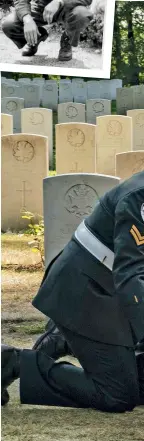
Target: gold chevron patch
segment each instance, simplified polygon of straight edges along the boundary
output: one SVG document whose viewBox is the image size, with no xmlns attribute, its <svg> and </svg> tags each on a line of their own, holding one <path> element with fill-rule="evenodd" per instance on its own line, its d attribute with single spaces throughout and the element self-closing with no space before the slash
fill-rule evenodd
<svg viewBox="0 0 144 441">
<path fill-rule="evenodd" d="M 144 235 L 141 235 L 140 231 L 139 231 L 135 225 L 133 225 L 130 231 L 130 232 L 133 237 L 135 241 L 138 246 L 143 245 L 144 245 Z"/>
</svg>

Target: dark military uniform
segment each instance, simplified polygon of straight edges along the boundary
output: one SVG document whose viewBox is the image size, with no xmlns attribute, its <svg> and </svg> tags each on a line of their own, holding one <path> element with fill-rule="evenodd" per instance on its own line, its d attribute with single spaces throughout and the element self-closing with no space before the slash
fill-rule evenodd
<svg viewBox="0 0 144 441">
<path fill-rule="evenodd" d="M 23 30 L 23 17 L 28 14 L 32 16 L 39 29 L 40 34 L 44 35 L 43 28 L 46 24 L 43 19 L 43 15 L 44 9 L 52 0 L 14 0 L 14 5 L 15 9 L 3 20 L 2 25 L 3 32 L 16 44 L 19 49 L 23 48 L 26 43 Z M 91 12 L 86 8 L 91 4 L 92 0 L 63 0 L 64 5 L 60 7 L 58 11 L 53 18 L 53 22 L 58 22 L 56 21 L 64 22 L 67 32 L 72 35 L 71 42 L 72 46 L 77 46 L 78 44 L 80 33 L 88 24 L 92 16 Z"/>
<path fill-rule="evenodd" d="M 65 362 L 57 363 L 42 352 L 24 350 L 21 359 L 21 403 L 82 407 L 91 407 L 101 410 L 119 412 L 132 409 L 140 403 L 137 368 L 134 350 L 135 344 L 144 338 L 144 171 L 122 183 L 104 195 L 97 204 L 93 212 L 77 230 L 64 250 L 54 263 L 48 267 L 38 293 L 32 302 L 35 307 L 54 320 L 70 345 L 83 368 L 76 367 Z"/>
</svg>

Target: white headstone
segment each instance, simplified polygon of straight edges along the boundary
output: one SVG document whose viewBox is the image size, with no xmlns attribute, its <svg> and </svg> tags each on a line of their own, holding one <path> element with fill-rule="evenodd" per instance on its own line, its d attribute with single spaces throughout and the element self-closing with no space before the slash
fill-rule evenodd
<svg viewBox="0 0 144 441">
<path fill-rule="evenodd" d="M 55 111 L 57 110 L 58 100 L 58 85 L 57 81 L 51 80 L 47 80 L 49 81 L 45 81 L 45 82 L 42 89 L 42 101 L 41 99 L 42 105 L 43 107 L 51 109 Z"/>
<path fill-rule="evenodd" d="M 94 174 L 67 174 L 65 175 L 61 175 L 44 179 L 43 191 L 44 195 L 44 210 L 45 254 L 45 267 L 47 267 L 51 261 L 65 246 L 71 238 L 72 235 L 82 220 L 92 213 L 98 199 L 107 191 L 111 190 L 115 185 L 119 184 L 119 178 Z"/>
<path fill-rule="evenodd" d="M 128 116 L 132 118 L 133 139 L 133 150 L 144 150 L 144 109 L 137 109 L 135 110 L 129 110 L 127 113 Z"/>
<path fill-rule="evenodd" d="M 118 176 L 122 179 L 127 179 L 132 176 L 132 175 L 140 172 L 144 170 L 144 151 L 135 151 L 130 152 L 124 152 L 116 155 L 116 176 Z"/>
<path fill-rule="evenodd" d="M 89 80 L 91 81 L 87 81 L 87 99 L 90 99 L 101 98 L 101 92 L 100 81 L 99 81 Z"/>
<path fill-rule="evenodd" d="M 132 119 L 126 116 L 112 115 L 109 116 L 103 116 L 97 118 L 97 137 L 96 160 L 96 169 L 97 173 L 101 173 L 109 175 L 115 175 L 115 154 L 119 153 L 132 150 Z"/>
<path fill-rule="evenodd" d="M 20 97 L 20 87 L 12 83 L 12 84 L 5 83 L 3 82 L 1 86 L 1 96 L 2 98 L 7 97 Z"/>
<path fill-rule="evenodd" d="M 21 132 L 21 109 L 25 108 L 24 107 L 24 99 L 22 98 L 12 97 L 6 97 L 1 100 L 2 113 L 13 115 L 13 129 L 14 133 L 19 132 Z"/>
<path fill-rule="evenodd" d="M 86 173 L 94 173 L 96 170 L 96 165 L 95 161 L 96 157 L 96 126 L 91 124 L 81 123 L 67 123 L 63 124 L 56 124 L 56 170 L 58 174 L 67 173 L 77 173 L 81 172 Z"/>
<path fill-rule="evenodd" d="M 122 115 L 126 115 L 127 110 L 133 109 L 134 105 L 133 100 L 133 92 L 132 88 L 128 87 L 123 87 L 125 88 L 118 88 L 116 91 L 116 102 L 117 114 Z"/>
<path fill-rule="evenodd" d="M 130 89 L 133 89 L 133 97 L 134 109 L 144 109 L 144 84 L 140 84 L 142 85 L 134 86 Z"/>
<path fill-rule="evenodd" d="M 29 222 L 21 218 L 21 210 L 29 211 L 36 215 L 43 215 L 43 205 L 42 182 L 48 173 L 48 142 L 46 137 L 36 135 L 20 134 L 14 135 L 2 136 L 2 230 L 7 232 L 7 229 L 18 231 L 26 227 Z"/>
<path fill-rule="evenodd" d="M 98 115 L 99 116 L 112 114 L 111 113 L 111 101 L 109 100 L 95 99 L 97 100 L 87 100 L 86 105 L 86 119 L 87 123 L 96 124 Z"/>
<path fill-rule="evenodd" d="M 72 84 L 70 80 L 60 80 L 59 83 L 59 103 L 70 102 L 74 101 L 73 100 L 73 93 Z"/>
<path fill-rule="evenodd" d="M 77 78 L 79 79 L 73 78 L 72 81 L 72 86 L 73 92 L 74 102 L 81 103 L 85 104 L 87 99 L 87 84 L 83 79 Z"/>
<path fill-rule="evenodd" d="M 3 114 L 2 112 L 1 117 L 1 136 L 9 134 L 12 134 L 13 132 L 13 116 L 8 114 Z"/>
<path fill-rule="evenodd" d="M 66 103 L 58 104 L 58 123 L 73 122 L 85 122 L 85 105 L 80 103 L 76 103 L 70 102 L 72 103 Z"/>
<path fill-rule="evenodd" d="M 49 164 L 52 165 L 53 163 L 53 119 L 52 110 L 48 109 L 40 108 L 30 108 L 26 109 L 21 110 L 21 125 L 22 133 L 28 133 L 40 135 L 48 137 L 49 157 Z"/>
<path fill-rule="evenodd" d="M 40 86 L 31 82 L 30 84 L 24 83 L 21 82 L 22 87 L 21 88 L 21 97 L 23 97 L 25 101 L 25 106 L 26 108 L 31 107 L 39 107 L 40 105 Z"/>
</svg>

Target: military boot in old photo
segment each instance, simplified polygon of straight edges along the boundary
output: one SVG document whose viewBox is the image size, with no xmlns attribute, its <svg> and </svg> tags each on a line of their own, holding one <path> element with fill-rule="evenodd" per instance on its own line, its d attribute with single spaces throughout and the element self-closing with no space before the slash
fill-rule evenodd
<svg viewBox="0 0 144 441">
<path fill-rule="evenodd" d="M 32 46 L 31 46 L 28 44 L 25 45 L 23 50 L 22 52 L 22 56 L 26 56 L 30 57 L 35 55 L 37 53 L 39 44 L 43 41 L 43 42 L 47 39 L 48 35 L 47 30 L 43 28 L 39 28 L 39 30 L 41 34 L 38 38 L 38 41 L 36 45 Z"/>
<path fill-rule="evenodd" d="M 61 37 L 60 44 L 60 49 L 58 59 L 60 61 L 70 61 L 72 58 L 72 47 L 70 43 L 70 40 L 66 33 L 67 32 L 64 32 Z"/>
</svg>

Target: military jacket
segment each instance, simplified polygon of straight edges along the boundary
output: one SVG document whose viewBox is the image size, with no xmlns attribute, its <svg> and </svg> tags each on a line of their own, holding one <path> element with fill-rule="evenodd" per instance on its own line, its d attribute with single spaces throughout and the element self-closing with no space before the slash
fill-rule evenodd
<svg viewBox="0 0 144 441">
<path fill-rule="evenodd" d="M 24 16 L 28 14 L 31 14 L 31 11 L 32 9 L 35 15 L 39 14 L 43 14 L 43 13 L 45 6 L 49 4 L 53 0 L 14 0 L 14 6 L 18 16 L 21 21 L 22 21 Z M 63 0 L 64 2 L 64 7 L 68 9 L 72 9 L 76 6 L 88 6 L 91 4 L 92 0 Z"/>
<path fill-rule="evenodd" d="M 117 186 L 100 198 L 92 214 L 85 219 L 86 225 L 93 234 L 114 253 L 114 262 L 112 272 L 108 269 L 78 243 L 74 236 L 54 263 L 48 267 L 37 295 L 33 301 L 34 306 L 60 324 L 89 338 L 106 343 L 128 346 L 133 346 L 144 337 L 144 170 Z"/>
</svg>

